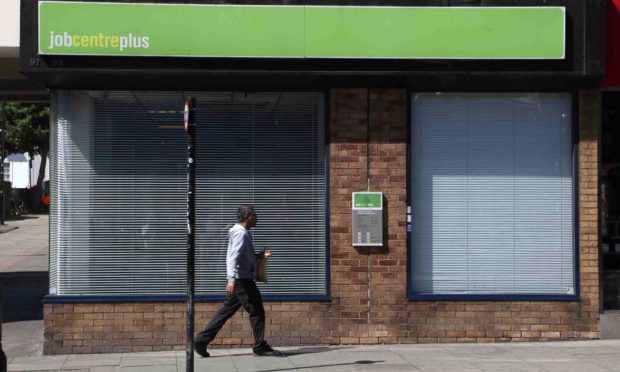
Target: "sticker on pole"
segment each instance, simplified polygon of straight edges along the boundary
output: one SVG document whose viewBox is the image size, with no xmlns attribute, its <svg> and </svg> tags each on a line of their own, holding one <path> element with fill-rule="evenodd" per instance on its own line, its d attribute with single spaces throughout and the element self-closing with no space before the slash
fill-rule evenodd
<svg viewBox="0 0 620 372">
<path fill-rule="evenodd" d="M 185 132 L 188 132 L 189 118 L 189 104 L 186 100 L 184 110 L 184 122 Z"/>
</svg>

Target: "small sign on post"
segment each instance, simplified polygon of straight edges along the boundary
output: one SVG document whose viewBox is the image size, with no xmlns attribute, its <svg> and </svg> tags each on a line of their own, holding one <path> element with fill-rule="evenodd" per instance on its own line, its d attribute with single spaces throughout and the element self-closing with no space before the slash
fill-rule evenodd
<svg viewBox="0 0 620 372">
<path fill-rule="evenodd" d="M 184 126 L 186 134 L 188 132 L 189 122 L 189 112 L 190 110 L 188 101 L 185 102 L 184 111 Z"/>
<path fill-rule="evenodd" d="M 383 246 L 383 203 L 382 192 L 354 192 L 352 195 L 352 201 L 353 237 L 352 236 L 353 246 Z"/>
</svg>

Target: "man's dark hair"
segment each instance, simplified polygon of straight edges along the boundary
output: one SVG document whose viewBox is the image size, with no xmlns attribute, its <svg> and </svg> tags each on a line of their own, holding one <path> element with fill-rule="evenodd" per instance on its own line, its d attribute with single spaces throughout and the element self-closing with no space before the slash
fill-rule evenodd
<svg viewBox="0 0 620 372">
<path fill-rule="evenodd" d="M 244 205 L 240 205 L 237 211 L 237 221 L 240 223 L 245 221 L 251 214 L 255 213 L 255 210 L 253 205 L 245 204 Z"/>
</svg>

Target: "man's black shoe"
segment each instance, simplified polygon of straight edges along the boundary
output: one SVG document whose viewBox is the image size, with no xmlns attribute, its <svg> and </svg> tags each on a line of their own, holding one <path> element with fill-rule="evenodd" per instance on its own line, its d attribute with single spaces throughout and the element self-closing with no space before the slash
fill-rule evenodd
<svg viewBox="0 0 620 372">
<path fill-rule="evenodd" d="M 256 350 L 254 350 L 254 355 L 257 356 L 267 356 L 282 357 L 286 355 L 281 352 L 282 351 L 276 350 L 274 349 L 267 345 L 267 346 L 264 347 Z"/>
<path fill-rule="evenodd" d="M 206 349 L 206 344 L 200 343 L 194 343 L 195 349 L 195 350 L 201 357 L 206 358 L 210 356 Z"/>
</svg>

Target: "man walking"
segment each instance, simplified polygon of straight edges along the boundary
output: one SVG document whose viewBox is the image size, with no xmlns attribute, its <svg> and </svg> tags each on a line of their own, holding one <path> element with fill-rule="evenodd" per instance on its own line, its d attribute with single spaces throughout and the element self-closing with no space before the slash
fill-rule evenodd
<svg viewBox="0 0 620 372">
<path fill-rule="evenodd" d="M 203 357 L 209 357 L 206 347 L 212 341 L 228 319 L 233 316 L 242 305 L 249 314 L 250 320 L 253 331 L 254 340 L 253 351 L 255 356 L 284 356 L 281 352 L 270 347 L 264 339 L 265 321 L 265 314 L 260 292 L 254 281 L 257 264 L 257 257 L 261 258 L 265 253 L 255 254 L 252 239 L 248 232 L 252 227 L 256 226 L 257 218 L 253 205 L 241 205 L 237 211 L 237 223 L 229 230 L 229 240 L 227 254 L 227 275 L 228 281 L 226 289 L 227 296 L 222 306 L 202 332 L 198 333 L 195 338 L 195 351 Z"/>
</svg>

